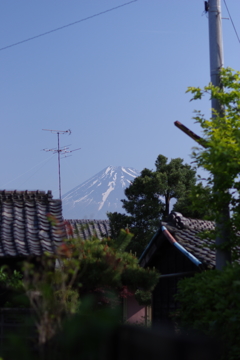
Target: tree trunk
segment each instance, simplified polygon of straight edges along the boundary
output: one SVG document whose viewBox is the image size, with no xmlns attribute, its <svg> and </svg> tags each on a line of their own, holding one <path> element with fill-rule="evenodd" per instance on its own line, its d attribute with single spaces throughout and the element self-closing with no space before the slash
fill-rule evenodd
<svg viewBox="0 0 240 360">
<path fill-rule="evenodd" d="M 168 217 L 169 213 L 170 204 L 170 200 L 169 191 L 167 191 L 167 194 L 165 196 L 165 208 L 164 217 Z"/>
</svg>

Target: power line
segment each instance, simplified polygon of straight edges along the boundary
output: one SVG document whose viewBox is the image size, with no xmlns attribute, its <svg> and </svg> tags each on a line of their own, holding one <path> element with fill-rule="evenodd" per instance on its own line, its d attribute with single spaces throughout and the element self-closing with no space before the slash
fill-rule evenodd
<svg viewBox="0 0 240 360">
<path fill-rule="evenodd" d="M 240 44 L 240 38 L 237 31 L 233 21 L 227 5 L 225 0 L 224 1 L 224 3 L 225 5 L 230 19 L 236 35 L 239 42 Z"/>
<path fill-rule="evenodd" d="M 1 48 L 0 47 L 0 51 L 6 50 L 7 49 L 21 44 L 35 39 L 52 33 L 63 29 L 77 24 L 81 22 L 83 22 L 98 16 L 102 15 L 120 8 L 128 5 L 137 1 L 139 0 L 133 0 L 115 7 L 109 9 L 98 13 L 79 20 L 57 28 L 51 30 L 32 37 L 26 39 Z"/>
<path fill-rule="evenodd" d="M 13 179 L 9 181 L 6 183 L 3 184 L 5 185 L 1 185 L 1 188 L 3 188 L 10 183 L 18 179 L 24 175 L 29 172 L 33 169 L 40 165 L 40 164 L 44 162 L 43 166 L 45 166 L 45 162 L 46 163 L 54 156 L 53 154 L 50 158 L 46 159 L 45 159 L 41 161 L 37 164 L 35 165 L 31 168 L 25 172 L 19 175 Z"/>
<path fill-rule="evenodd" d="M 20 184 L 19 183 L 19 187 L 20 187 L 28 181 L 37 173 L 54 157 L 54 153 L 52 156 L 48 158 L 42 166 L 31 175 L 25 180 Z"/>
</svg>

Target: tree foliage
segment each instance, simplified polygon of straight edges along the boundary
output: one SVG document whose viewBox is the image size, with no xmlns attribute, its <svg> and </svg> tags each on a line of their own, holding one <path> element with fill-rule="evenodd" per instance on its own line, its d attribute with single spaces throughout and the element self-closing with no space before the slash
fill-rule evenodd
<svg viewBox="0 0 240 360">
<path fill-rule="evenodd" d="M 222 359 L 227 360 L 238 360 L 240 356 L 240 267 L 238 263 L 227 267 L 223 271 L 215 270 L 209 270 L 196 275 L 192 278 L 187 278 L 179 281 L 178 286 L 178 292 L 176 299 L 181 305 L 180 309 L 175 315 L 175 320 L 187 329 L 194 329 L 203 332 L 208 335 L 213 336 L 219 339 L 225 347 L 225 351 Z"/>
<path fill-rule="evenodd" d="M 202 89 L 193 87 L 187 90 L 193 94 L 192 100 L 201 99 L 205 94 L 218 100 L 221 106 L 221 113 L 214 111 L 213 116 L 208 121 L 201 112 L 197 111 L 194 119 L 202 126 L 206 148 L 195 148 L 193 156 L 198 166 L 210 171 L 207 183 L 212 190 L 209 194 L 209 198 L 207 202 L 201 198 L 201 189 L 196 188 L 193 197 L 194 202 L 204 210 L 210 208 L 216 222 L 221 224 L 223 209 L 228 205 L 231 211 L 230 219 L 224 225 L 228 230 L 229 237 L 227 243 L 234 254 L 235 258 L 239 258 L 240 204 L 240 115 L 240 73 L 229 68 L 220 70 L 221 86 L 214 86 L 210 83 Z M 240 340 L 239 336 L 240 312 L 240 291 L 239 286 L 240 268 L 239 261 L 230 265 L 226 266 L 222 271 L 214 270 L 195 275 L 193 278 L 181 280 L 179 284 L 179 293 L 176 298 L 180 303 L 180 311 L 178 315 L 179 322 L 188 327 L 203 331 L 208 334 L 218 336 L 226 346 L 226 351 L 223 355 L 223 359 L 240 359 Z"/>
<path fill-rule="evenodd" d="M 0 267 L 0 307 L 3 308 L 19 307 L 19 308 L 23 307 L 27 307 L 29 305 L 26 296 L 23 296 L 23 285 L 22 280 L 23 276 L 20 271 L 13 269 L 13 270 L 8 267 L 4 265 Z"/>
<path fill-rule="evenodd" d="M 201 219 L 214 220 L 212 208 L 208 206 L 202 206 L 202 204 L 208 204 L 211 197 L 212 189 L 210 186 L 203 186 L 202 181 L 192 186 L 190 192 L 184 197 L 180 197 L 173 207 L 174 211 L 182 213 L 186 217 L 197 219 Z"/>
<path fill-rule="evenodd" d="M 124 250 L 133 236 L 127 231 L 122 230 L 118 238 L 114 239 L 107 238 L 100 240 L 94 237 L 88 240 L 84 240 L 80 238 L 67 240 L 59 246 L 57 255 L 47 254 L 40 258 L 34 264 L 26 262 L 24 266 L 24 270 L 23 283 L 33 309 L 36 315 L 36 321 L 39 337 L 39 343 L 43 344 L 50 340 L 61 328 L 63 320 L 80 311 L 83 299 L 87 296 L 92 295 L 95 300 L 95 307 L 111 305 L 115 306 L 121 303 L 120 299 L 129 296 L 135 296 L 140 303 L 145 305 L 151 301 L 151 292 L 157 283 L 159 275 L 155 270 L 141 268 L 136 257 Z M 56 269 L 54 263 L 59 263 Z"/>
<path fill-rule="evenodd" d="M 187 164 L 183 164 L 183 160 L 179 158 L 172 159 L 168 164 L 167 159 L 164 155 L 159 155 L 155 163 L 156 167 L 156 174 L 158 179 L 159 185 L 159 195 L 164 197 L 164 205 L 162 211 L 163 216 L 165 217 L 169 215 L 170 207 L 170 201 L 174 198 L 178 200 L 187 198 L 192 186 L 196 184 L 196 172 L 191 166 Z"/>
<path fill-rule="evenodd" d="M 240 229 L 240 200 L 239 196 L 240 190 L 240 112 L 240 73 L 229 68 L 221 69 L 221 86 L 215 86 L 211 83 L 202 89 L 193 87 L 189 87 L 187 91 L 193 94 L 192 100 L 200 99 L 204 96 L 207 95 L 218 100 L 223 110 L 218 114 L 215 110 L 210 120 L 206 119 L 200 111 L 196 111 L 196 114 L 193 119 L 203 128 L 204 140 L 207 145 L 205 149 L 197 147 L 194 149 L 193 156 L 198 167 L 206 169 L 209 173 L 207 184 L 212 190 L 209 196 L 209 202 L 200 201 L 197 197 L 201 192 L 195 191 L 195 202 L 205 210 L 210 207 L 217 223 L 221 223 L 223 207 L 229 206 L 231 213 L 231 217 L 226 225 L 230 237 L 228 242 L 232 249 L 239 241 L 237 234 Z"/>
<path fill-rule="evenodd" d="M 134 296 L 135 292 L 140 288 L 149 295 L 158 281 L 158 273 L 154 270 L 143 269 L 139 266 L 137 258 L 132 254 L 125 251 L 133 235 L 128 231 L 122 230 L 116 239 L 105 238 L 101 240 L 94 238 L 88 240 L 72 239 L 70 244 L 66 244 L 66 251 L 70 251 L 68 259 L 63 262 L 68 266 L 71 261 L 78 259 L 79 265 L 79 269 L 75 280 L 75 284 L 80 284 L 80 296 L 85 294 L 94 293 L 103 294 L 103 299 L 105 291 L 113 291 L 121 297 L 126 297 L 128 294 Z"/>
<path fill-rule="evenodd" d="M 190 200 L 191 189 L 196 183 L 196 171 L 189 165 L 183 163 L 183 159 L 178 158 L 172 159 L 169 163 L 167 157 L 159 154 L 155 163 L 156 169 L 155 171 L 144 168 L 139 177 L 135 178 L 129 187 L 125 189 L 125 194 L 127 199 L 122 200 L 123 204 L 123 208 L 127 211 L 128 215 L 124 215 L 117 213 L 108 213 L 111 229 L 114 235 L 118 234 L 121 228 L 129 227 L 134 236 L 133 240 L 127 248 L 140 255 L 149 241 L 151 237 L 155 232 L 159 226 L 159 221 L 169 215 L 170 207 L 170 203 L 172 199 L 176 199 L 177 201 L 172 208 L 177 211 L 182 211 L 184 215 L 197 218 L 204 216 L 198 209 L 191 210 L 191 198 Z"/>
</svg>

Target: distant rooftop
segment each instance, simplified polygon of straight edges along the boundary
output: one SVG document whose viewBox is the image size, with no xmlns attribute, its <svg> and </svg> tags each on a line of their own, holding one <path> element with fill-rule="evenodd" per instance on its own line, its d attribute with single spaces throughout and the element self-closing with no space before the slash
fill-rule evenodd
<svg viewBox="0 0 240 360">
<path fill-rule="evenodd" d="M 66 220 L 66 222 L 70 224 L 72 226 L 73 232 L 73 236 L 75 237 L 79 237 L 85 240 L 93 237 L 97 237 L 99 239 L 110 236 L 110 225 L 109 220 L 85 220 L 87 219 L 79 220 L 75 219 Z"/>
</svg>

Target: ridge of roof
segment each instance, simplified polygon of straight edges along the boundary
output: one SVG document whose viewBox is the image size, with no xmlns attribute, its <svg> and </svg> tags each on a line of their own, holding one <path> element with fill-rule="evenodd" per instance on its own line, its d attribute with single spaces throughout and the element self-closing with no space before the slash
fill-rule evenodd
<svg viewBox="0 0 240 360">
<path fill-rule="evenodd" d="M 10 190 L 12 191 L 6 190 L 0 190 L 0 202 L 10 200 L 14 201 L 14 200 L 18 201 L 22 200 L 48 200 L 48 201 L 52 199 L 53 198 L 52 193 L 49 189 L 47 192 L 38 190 L 32 191 L 24 190 L 26 191 Z M 57 200 L 59 199 L 54 199 Z"/>
<path fill-rule="evenodd" d="M 210 230 L 214 230 L 215 228 L 215 222 L 207 220 L 197 219 L 188 218 L 184 217 L 181 213 L 172 211 L 169 215 L 167 220 L 167 224 L 175 226 L 178 229 L 192 229 L 200 231 Z"/>
</svg>

